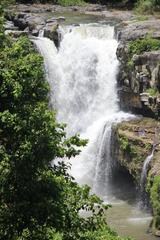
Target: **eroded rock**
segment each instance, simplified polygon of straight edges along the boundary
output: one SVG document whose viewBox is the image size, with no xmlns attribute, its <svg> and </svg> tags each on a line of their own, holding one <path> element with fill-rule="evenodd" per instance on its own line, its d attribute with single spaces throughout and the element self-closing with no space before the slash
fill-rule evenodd
<svg viewBox="0 0 160 240">
<path fill-rule="evenodd" d="M 6 30 L 5 33 L 7 35 L 9 35 L 13 37 L 14 38 L 19 38 L 21 36 L 28 36 L 28 32 L 26 31 L 18 31 L 10 30 Z"/>
<path fill-rule="evenodd" d="M 58 29 L 58 23 L 56 22 L 54 23 L 50 22 L 52 23 L 47 23 L 43 30 L 44 30 L 44 37 L 46 37 L 52 40 L 52 42 L 53 40 L 55 44 L 58 48 L 59 44 L 59 37 L 57 29 Z"/>
<path fill-rule="evenodd" d="M 126 110 L 130 110 L 136 113 L 139 113 L 149 117 L 153 117 L 160 118 L 160 107 L 158 101 L 159 96 L 158 92 L 160 91 L 160 51 L 145 52 L 139 55 L 134 55 L 131 59 L 129 52 L 128 42 L 123 42 L 119 44 L 117 51 L 117 56 L 120 62 L 120 67 L 118 79 L 119 92 L 120 102 L 122 109 Z"/>
<path fill-rule="evenodd" d="M 149 34 L 152 37 L 156 39 L 160 39 L 160 20 L 158 19 L 154 19 L 156 20 L 150 20 L 135 22 L 130 22 L 124 26 L 123 24 L 121 30 L 119 30 L 117 34 L 118 36 L 118 40 L 123 41 L 129 41 L 137 39 L 141 39 L 145 37 Z"/>
<path fill-rule="evenodd" d="M 57 30 L 59 22 L 65 21 L 65 18 L 61 16 L 62 17 L 54 17 L 47 19 L 45 17 L 36 15 L 30 13 L 22 12 L 12 16 L 13 22 L 14 23 L 8 22 L 10 23 L 9 27 L 5 27 L 10 30 L 18 30 L 15 32 L 16 31 L 6 31 L 7 34 L 11 34 L 16 36 L 15 37 L 19 35 L 27 35 L 29 34 L 35 36 L 39 36 L 40 32 L 43 32 L 45 38 L 46 37 L 47 37 L 54 41 L 55 45 L 58 46 L 59 44 L 59 38 Z M 19 29 L 19 34 L 18 32 Z"/>
<path fill-rule="evenodd" d="M 151 168 L 151 172 L 154 172 L 154 174 L 159 174 L 160 172 L 155 172 L 155 165 L 158 164 L 159 166 L 159 170 L 160 170 L 160 157 L 157 158 L 160 152 L 160 130 L 159 121 L 149 118 L 141 118 L 133 120 L 124 122 L 123 122 L 113 127 L 113 131 L 117 134 L 114 134 L 118 149 L 118 155 L 117 153 L 119 163 L 127 169 L 134 178 L 138 186 L 140 178 L 143 165 L 144 162 L 147 156 L 149 156 L 156 141 L 156 147 L 154 157 L 150 167 Z"/>
</svg>

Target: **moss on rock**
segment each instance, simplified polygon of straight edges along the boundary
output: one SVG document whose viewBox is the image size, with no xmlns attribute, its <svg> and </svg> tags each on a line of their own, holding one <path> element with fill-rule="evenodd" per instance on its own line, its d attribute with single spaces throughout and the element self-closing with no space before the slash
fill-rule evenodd
<svg viewBox="0 0 160 240">
<path fill-rule="evenodd" d="M 155 176 L 151 175 L 151 171 L 148 177 L 148 183 L 147 188 L 150 195 L 150 198 L 153 210 L 153 216 L 152 227 L 152 231 L 156 236 L 160 236 L 160 175 Z"/>
<path fill-rule="evenodd" d="M 141 174 L 144 162 L 146 158 L 151 152 L 154 144 L 156 146 L 154 156 L 150 164 L 150 169 L 148 174 L 147 187 L 147 191 L 149 192 L 151 204 L 153 211 L 152 231 L 156 236 L 160 236 L 160 143 L 160 122 L 150 118 L 139 118 L 141 119 L 132 120 L 127 122 L 123 122 L 115 126 L 115 132 L 114 136 L 116 136 L 116 141 L 118 152 L 117 154 L 120 165 L 126 169 L 127 169 L 134 179 L 136 184 L 138 185 L 140 181 Z"/>
<path fill-rule="evenodd" d="M 144 161 L 146 158 L 150 153 L 155 140 L 155 127 L 158 126 L 158 122 L 156 120 L 148 118 L 141 118 L 143 119 L 138 119 L 126 122 L 123 122 L 117 125 L 117 136 L 118 140 L 117 142 L 119 146 L 119 159 L 120 164 L 126 168 L 134 178 L 137 184 L 139 181 Z"/>
</svg>

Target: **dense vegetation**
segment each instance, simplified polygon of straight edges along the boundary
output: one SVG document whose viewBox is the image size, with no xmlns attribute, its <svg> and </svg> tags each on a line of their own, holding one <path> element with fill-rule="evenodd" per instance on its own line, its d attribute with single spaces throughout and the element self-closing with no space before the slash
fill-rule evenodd
<svg viewBox="0 0 160 240">
<path fill-rule="evenodd" d="M 160 9 L 160 0 L 13 0 L 16 1 L 18 3 L 46 3 L 59 4 L 64 6 L 77 5 L 83 5 L 86 3 L 95 3 L 112 6 L 114 7 L 131 8 L 135 7 L 135 9 L 137 12 L 138 13 L 144 13 L 142 14 L 152 13 L 155 11 L 159 11 Z M 0 2 L 2 2 L 7 0 L 3 0 Z"/>
<path fill-rule="evenodd" d="M 160 48 L 160 40 L 154 39 L 148 36 L 149 37 L 147 37 L 143 39 L 137 39 L 129 42 L 128 52 L 130 57 L 131 58 L 132 58 L 134 54 L 139 55 L 145 52 L 154 51 L 159 50 Z"/>
<path fill-rule="evenodd" d="M 155 10 L 160 10 L 160 0 L 15 0 L 19 3 L 45 3 L 49 2 L 49 3 L 65 5 L 65 6 L 70 5 L 81 5 L 86 3 L 84 2 L 91 3 L 95 3 L 113 6 L 124 7 L 128 8 L 129 7 L 136 7 L 136 11 L 140 13 L 146 13 L 151 12 Z"/>
<path fill-rule="evenodd" d="M 148 177 L 147 191 L 148 191 L 150 195 L 151 205 L 152 203 L 154 217 L 152 223 L 152 230 L 156 235 L 157 229 L 159 232 L 160 228 L 160 176 L 154 176 L 150 173 Z"/>
<path fill-rule="evenodd" d="M 138 0 L 136 4 L 136 11 L 139 13 L 147 13 L 145 14 L 149 13 L 153 13 L 151 12 L 160 10 L 160 0 Z"/>
<path fill-rule="evenodd" d="M 55 113 L 48 109 L 49 100 L 48 97 L 49 87 L 44 78 L 43 65 L 43 61 L 42 57 L 38 55 L 29 39 L 23 37 L 15 41 L 6 37 L 4 34 L 2 17 L 1 16 L 0 33 L 0 135 L 0 240 L 118 240 L 122 239 L 112 232 L 105 222 L 104 211 L 108 206 L 103 206 L 102 202 L 97 196 L 89 194 L 89 186 L 79 187 L 72 177 L 67 172 L 68 166 L 62 161 L 55 166 L 51 167 L 51 161 L 56 158 L 73 157 L 79 153 L 78 147 L 85 145 L 86 141 L 81 139 L 76 135 L 67 140 L 65 130 L 65 125 L 56 123 Z M 85 218 L 80 215 L 85 215 L 87 210 L 89 216 Z"/>
<path fill-rule="evenodd" d="M 148 52 L 153 51 L 160 50 L 160 40 L 152 38 L 149 36 L 148 36 L 143 39 L 139 39 L 133 40 L 128 43 L 128 67 L 132 72 L 133 65 L 134 67 L 133 56 L 135 55 L 139 55 L 145 53 L 143 52 Z M 151 95 L 153 95 L 153 91 L 151 89 L 152 93 Z"/>
</svg>

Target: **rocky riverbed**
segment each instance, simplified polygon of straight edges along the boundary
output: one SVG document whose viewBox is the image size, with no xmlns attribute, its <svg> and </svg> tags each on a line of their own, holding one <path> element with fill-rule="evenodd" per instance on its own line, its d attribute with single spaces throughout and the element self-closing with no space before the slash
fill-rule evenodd
<svg viewBox="0 0 160 240">
<path fill-rule="evenodd" d="M 96 4 L 91 4 L 83 6 L 63 7 L 62 6 L 45 4 L 45 5 L 40 4 L 26 5 L 22 4 L 18 4 L 11 9 L 7 9 L 5 14 L 7 20 L 5 28 L 6 28 L 6 34 L 10 34 L 14 37 L 17 37 L 21 35 L 29 35 L 38 36 L 43 29 L 44 33 L 44 36 L 54 40 L 57 46 L 57 27 L 65 21 L 64 13 L 70 13 L 70 15 L 79 14 L 87 15 L 92 16 L 99 17 L 106 20 L 116 20 L 117 22 L 128 21 L 134 18 L 134 17 L 131 11 L 110 10 L 105 6 L 100 5 Z M 58 13 L 62 15 L 60 17 L 56 17 Z"/>
</svg>

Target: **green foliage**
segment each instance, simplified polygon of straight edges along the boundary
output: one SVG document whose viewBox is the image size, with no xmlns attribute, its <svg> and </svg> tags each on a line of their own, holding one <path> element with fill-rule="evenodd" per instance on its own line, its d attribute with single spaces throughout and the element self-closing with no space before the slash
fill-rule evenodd
<svg viewBox="0 0 160 240">
<path fill-rule="evenodd" d="M 158 95 L 159 94 L 157 89 L 153 88 L 150 88 L 146 90 L 147 94 L 148 92 L 150 96 L 154 97 Z"/>
<path fill-rule="evenodd" d="M 160 4 L 160 0 L 138 0 L 136 6 L 136 12 L 141 13 L 147 14 L 148 13 L 153 13 L 154 10 L 159 10 Z"/>
<path fill-rule="evenodd" d="M 145 21 L 149 19 L 149 17 L 145 15 L 139 15 L 135 18 L 137 19 L 135 20 L 140 22 L 141 21 Z"/>
<path fill-rule="evenodd" d="M 62 6 L 80 6 L 85 5 L 85 1 L 83 0 L 26 0 L 28 1 L 24 0 L 16 0 L 16 2 L 21 3 L 47 3 L 58 4 Z"/>
<path fill-rule="evenodd" d="M 63 6 L 72 6 L 77 5 L 81 6 L 85 4 L 86 3 L 82 0 L 57 0 L 57 3 Z"/>
<path fill-rule="evenodd" d="M 134 140 L 133 142 L 132 140 L 130 141 L 126 138 L 128 137 L 122 136 L 120 136 L 119 140 L 120 148 L 124 154 L 125 155 L 127 155 L 131 160 L 132 158 L 132 163 L 136 164 L 138 163 L 142 163 L 140 162 L 144 161 L 144 156 L 140 154 L 141 149 L 140 148 L 141 143 L 137 141 Z M 147 152 L 151 149 L 151 145 L 146 143 L 144 147 L 144 148 Z"/>
<path fill-rule="evenodd" d="M 122 136 L 119 139 L 120 149 L 123 151 L 124 155 L 128 155 L 129 157 L 130 158 L 131 158 L 136 162 L 142 161 L 142 157 L 140 155 L 139 157 L 138 150 L 136 148 L 136 144 L 135 146 L 132 142 L 130 143 L 128 139 L 126 138 L 128 137 Z"/>
<path fill-rule="evenodd" d="M 0 239 L 12 239 L 14 235 L 17 236 L 21 235 L 24 229 L 28 228 L 32 232 L 36 230 L 32 220 L 36 221 L 38 225 L 42 226 L 46 224 L 47 227 L 56 226 L 56 229 L 64 230 L 69 228 L 67 214 L 73 214 L 69 208 L 68 210 L 69 195 L 72 191 L 71 190 L 66 193 L 66 189 L 74 185 L 65 170 L 65 165 L 61 165 L 59 170 L 51 168 L 50 161 L 55 158 L 60 157 L 70 157 L 79 154 L 79 149 L 73 146 L 84 146 L 86 141 L 80 140 L 78 136 L 74 136 L 66 140 L 66 134 L 64 130 L 64 125 L 58 124 L 55 120 L 55 114 L 48 110 L 48 93 L 49 89 L 48 85 L 44 79 L 43 66 L 42 68 L 43 60 L 40 56 L 36 54 L 31 42 L 26 38 L 20 38 L 19 41 L 6 43 L 0 55 L 0 137 L 0 160 L 0 190 L 1 194 L 0 203 L 0 218 L 4 220 L 0 222 Z M 74 190 L 80 191 L 76 183 Z M 58 176 L 61 168 L 61 176 Z M 85 201 L 87 202 L 87 194 Z M 67 203 L 65 200 L 67 195 Z M 80 198 L 78 202 L 80 205 Z M 76 210 L 74 208 L 74 215 Z"/>
<path fill-rule="evenodd" d="M 160 176 L 155 176 L 153 180 L 153 181 L 150 191 L 151 200 L 155 214 L 160 216 Z"/>
<path fill-rule="evenodd" d="M 54 228 L 48 228 L 46 225 L 42 226 L 41 226 L 36 223 L 35 224 L 35 229 L 34 231 L 30 231 L 28 228 L 24 229 L 21 236 L 15 239 L 18 240 L 62 240 L 62 236 L 63 237 L 60 233 L 57 233 Z"/>
<path fill-rule="evenodd" d="M 70 158 L 80 153 L 79 147 L 86 145 L 87 141 L 80 139 L 78 135 L 73 136 L 67 140 L 64 126 L 66 125 L 57 123 L 55 117 L 55 113 L 48 109 L 49 100 L 48 97 L 49 87 L 44 78 L 43 65 L 43 58 L 36 53 L 32 44 L 27 38 L 22 37 L 16 41 L 6 38 L 1 27 L 1 33 L 0 38 L 2 42 L 0 56 L 0 184 L 0 239 L 5 240 L 85 240 L 116 240 L 121 239 L 107 227 L 104 212 L 108 207 L 103 205 L 101 200 L 95 195 L 90 195 L 90 188 L 87 186 L 80 187 L 68 173 L 68 166 L 62 161 L 51 167 L 51 161 L 58 158 Z"/>
<path fill-rule="evenodd" d="M 160 176 L 155 176 L 152 180 L 152 184 L 151 182 L 151 178 L 149 179 L 150 183 L 148 186 L 148 190 L 150 191 L 150 197 L 153 209 L 154 215 L 153 225 L 153 229 L 159 229 L 160 231 Z"/>
<path fill-rule="evenodd" d="M 119 138 L 120 148 L 124 151 L 128 151 L 130 147 L 129 148 L 129 143 L 127 138 L 125 137 L 121 137 Z"/>
<path fill-rule="evenodd" d="M 154 39 L 148 36 L 149 37 L 143 38 L 145 39 L 140 39 L 134 40 L 129 42 L 128 47 L 128 61 L 127 63 L 128 69 L 132 71 L 133 65 L 134 67 L 134 62 L 132 58 L 133 58 L 134 55 L 139 55 L 145 53 L 143 52 L 155 51 L 160 49 L 160 40 Z"/>
<path fill-rule="evenodd" d="M 83 240 L 122 240 L 122 238 L 117 235 L 117 234 L 113 232 L 112 233 L 110 229 L 109 231 L 105 228 L 100 229 L 99 231 L 95 232 L 88 231 L 83 234 L 80 239 Z M 123 238 L 123 240 L 131 240 L 131 238 L 127 237 L 125 238 Z"/>
<path fill-rule="evenodd" d="M 156 39 L 154 39 L 150 37 L 146 37 L 145 39 L 138 39 L 130 42 L 128 47 L 128 51 L 130 58 L 131 59 L 134 54 L 139 55 L 143 53 L 144 52 L 158 50 L 160 49 L 160 41 Z"/>
</svg>

